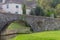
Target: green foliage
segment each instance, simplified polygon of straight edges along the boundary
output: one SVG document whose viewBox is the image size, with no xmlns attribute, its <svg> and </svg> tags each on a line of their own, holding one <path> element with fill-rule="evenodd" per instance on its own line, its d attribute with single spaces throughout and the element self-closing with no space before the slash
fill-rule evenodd
<svg viewBox="0 0 60 40">
<path fill-rule="evenodd" d="M 60 0 L 38 0 L 37 3 L 40 4 L 41 7 L 46 8 L 47 6 L 55 8 L 57 4 L 60 4 Z"/>
<path fill-rule="evenodd" d="M 32 8 L 32 9 L 30 13 L 31 15 L 36 15 L 36 16 L 49 16 L 50 17 L 50 15 L 54 14 L 54 17 L 59 15 L 60 12 L 60 10 L 59 10 L 60 8 L 58 7 L 60 3 L 60 0 L 35 0 L 37 4 L 36 8 Z M 26 14 L 26 6 L 23 4 L 23 14 Z M 50 10 L 52 10 L 53 9 L 54 12 L 51 12 Z M 49 11 L 48 10 L 49 10 Z M 56 11 L 56 12 L 55 12 Z M 57 15 L 58 14 L 58 15 Z"/>
<path fill-rule="evenodd" d="M 49 6 L 49 8 L 52 2 L 52 0 L 39 0 L 37 1 L 41 3 L 37 3 L 40 4 L 38 5 L 45 9 L 46 8 Z"/>
<path fill-rule="evenodd" d="M 49 9 L 48 11 L 47 9 L 46 16 L 56 18 L 57 16 L 54 9 Z"/>
<path fill-rule="evenodd" d="M 53 0 L 53 3 L 51 5 L 54 9 L 59 3 L 60 5 L 60 0 Z"/>
<path fill-rule="evenodd" d="M 27 5 L 23 4 L 22 9 L 23 10 L 23 14 L 26 14 L 26 6 Z"/>
<path fill-rule="evenodd" d="M 8 29 L 13 30 L 13 29 L 17 29 L 21 27 L 27 27 L 25 26 L 21 23 L 15 22 L 14 22 L 12 23 L 8 26 Z"/>
<path fill-rule="evenodd" d="M 40 16 L 44 16 L 44 12 L 42 8 L 37 6 L 35 10 L 35 15 Z"/>
<path fill-rule="evenodd" d="M 60 15 L 60 5 L 59 3 L 56 7 L 56 12 L 59 17 Z"/>
<path fill-rule="evenodd" d="M 42 8 L 38 6 L 36 8 L 32 9 L 30 14 L 33 15 L 40 16 L 44 16 L 44 12 Z"/>
<path fill-rule="evenodd" d="M 40 6 L 43 10 L 45 14 L 43 15 L 50 17 L 53 13 L 54 17 L 57 17 L 59 15 L 60 11 L 59 12 L 60 7 L 58 7 L 60 3 L 60 0 L 38 0 L 36 1 L 38 6 Z M 58 14 L 58 15 L 57 16 L 57 14 Z"/>
<path fill-rule="evenodd" d="M 18 35 L 14 38 L 10 39 L 13 40 L 60 40 L 60 31 L 46 31 L 48 32 L 43 32 L 30 34 L 22 34 Z"/>
</svg>

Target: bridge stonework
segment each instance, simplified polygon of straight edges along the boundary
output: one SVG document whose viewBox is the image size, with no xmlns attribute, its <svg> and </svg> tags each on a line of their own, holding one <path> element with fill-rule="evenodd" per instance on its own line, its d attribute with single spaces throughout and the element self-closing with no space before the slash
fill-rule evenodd
<svg viewBox="0 0 60 40">
<path fill-rule="evenodd" d="M 60 30 L 60 19 L 55 18 L 51 18 L 47 17 L 37 16 L 25 15 L 12 14 L 6 13 L 0 13 L 0 33 L 4 31 L 8 26 L 11 22 L 21 20 L 27 22 L 31 27 L 31 28 L 34 32 L 38 32 L 51 30 Z"/>
</svg>

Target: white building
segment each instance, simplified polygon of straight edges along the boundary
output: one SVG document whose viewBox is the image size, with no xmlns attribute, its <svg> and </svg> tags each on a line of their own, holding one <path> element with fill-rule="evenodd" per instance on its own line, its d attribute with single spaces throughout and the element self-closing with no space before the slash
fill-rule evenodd
<svg viewBox="0 0 60 40">
<path fill-rule="evenodd" d="M 26 14 L 29 15 L 30 15 L 31 9 L 27 8 L 26 10 Z"/>
<path fill-rule="evenodd" d="M 5 3 L 5 0 L 0 0 L 0 3 Z"/>
<path fill-rule="evenodd" d="M 22 5 L 20 4 L 13 3 L 9 3 L 7 4 L 3 4 L 2 7 L 3 11 L 4 11 L 8 13 L 9 12 L 15 14 L 22 14 L 23 13 L 22 10 Z"/>
<path fill-rule="evenodd" d="M 29 9 L 33 7 L 33 4 L 34 6 L 36 2 L 34 0 L 30 1 L 24 0 L 26 1 L 22 0 L 0 0 L 0 10 L 3 10 L 5 12 L 9 12 L 15 14 L 23 14 L 22 7 L 21 3 L 22 4 L 24 4 L 28 7 L 31 7 L 26 9 L 26 14 L 30 15 L 29 14 L 31 9 Z"/>
</svg>

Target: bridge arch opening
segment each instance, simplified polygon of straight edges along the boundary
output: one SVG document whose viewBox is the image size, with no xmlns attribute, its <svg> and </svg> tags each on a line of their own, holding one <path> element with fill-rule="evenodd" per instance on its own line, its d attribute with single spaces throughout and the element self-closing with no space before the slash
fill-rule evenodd
<svg viewBox="0 0 60 40">
<path fill-rule="evenodd" d="M 25 21 L 19 20 L 21 21 L 16 21 L 8 22 L 3 29 L 3 33 L 2 31 L 3 35 L 5 32 L 5 34 L 12 33 L 22 32 L 23 33 L 27 32 L 27 33 L 31 31 L 30 25 L 28 25 Z"/>
</svg>

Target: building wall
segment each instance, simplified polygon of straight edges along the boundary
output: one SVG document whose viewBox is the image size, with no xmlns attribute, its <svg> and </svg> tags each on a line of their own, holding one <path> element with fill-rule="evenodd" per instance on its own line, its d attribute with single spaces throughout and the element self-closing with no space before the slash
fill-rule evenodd
<svg viewBox="0 0 60 40">
<path fill-rule="evenodd" d="M 3 0 L 2 3 L 5 3 L 5 0 Z"/>
<path fill-rule="evenodd" d="M 22 14 L 22 5 L 21 4 L 9 3 L 10 4 L 6 4 L 2 5 L 2 7 L 3 11 L 8 12 L 15 14 L 15 13 L 18 14 Z M 15 7 L 18 6 L 18 8 Z"/>
<path fill-rule="evenodd" d="M 31 9 L 26 9 L 26 14 L 29 15 L 30 15 Z"/>
<path fill-rule="evenodd" d="M 3 3 L 5 3 L 5 0 L 0 0 L 0 4 Z"/>
</svg>

